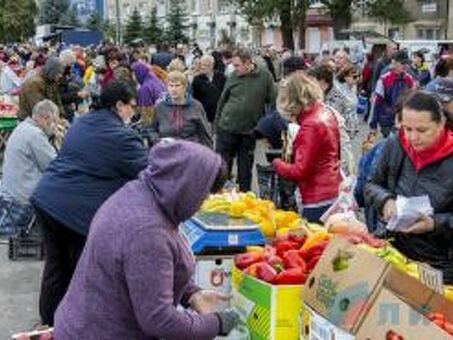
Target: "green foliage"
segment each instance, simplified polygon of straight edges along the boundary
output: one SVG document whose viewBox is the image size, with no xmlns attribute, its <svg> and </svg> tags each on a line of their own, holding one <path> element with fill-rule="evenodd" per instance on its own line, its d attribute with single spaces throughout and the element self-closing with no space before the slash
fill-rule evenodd
<svg viewBox="0 0 453 340">
<path fill-rule="evenodd" d="M 341 30 L 349 28 L 352 20 L 352 11 L 351 6 L 354 0 L 322 0 L 322 3 L 328 8 L 333 21 L 333 26 L 334 32 L 337 37 Z"/>
<path fill-rule="evenodd" d="M 78 27 L 80 26 L 80 22 L 77 16 L 77 14 L 74 8 L 72 7 L 70 8 L 69 8 L 67 12 L 62 15 L 59 21 L 59 23 L 63 25 L 67 25 L 71 26 Z"/>
<path fill-rule="evenodd" d="M 43 0 L 40 7 L 38 20 L 39 24 L 59 24 L 61 19 L 68 10 L 70 6 L 69 0 Z"/>
<path fill-rule="evenodd" d="M 116 37 L 116 25 L 112 22 L 109 20 L 105 20 L 103 23 L 102 27 L 103 35 L 105 40 L 111 42 L 115 41 Z"/>
<path fill-rule="evenodd" d="M 371 17 L 373 17 L 382 23 L 400 24 L 404 24 L 411 20 L 411 16 L 409 11 L 404 7 L 404 0 L 376 0 L 369 4 L 369 12 Z"/>
<path fill-rule="evenodd" d="M 141 16 L 137 8 L 134 8 L 134 9 L 126 24 L 123 37 L 123 41 L 126 43 L 130 43 L 134 40 L 142 37 L 143 29 L 143 25 Z"/>
<path fill-rule="evenodd" d="M 174 0 L 170 0 L 170 11 L 167 17 L 167 22 L 168 26 L 165 32 L 165 40 L 170 44 L 187 43 L 189 40 L 186 34 L 186 30 L 190 27 L 187 24 L 188 19 L 183 6 L 182 1 Z"/>
<path fill-rule="evenodd" d="M 157 17 L 157 8 L 153 7 L 151 12 L 146 19 L 143 31 L 143 36 L 146 43 L 151 44 L 156 44 L 162 41 L 164 32 L 159 21 Z"/>
<path fill-rule="evenodd" d="M 89 16 L 85 25 L 86 28 L 92 30 L 98 30 L 98 31 L 102 30 L 102 21 L 98 13 L 96 11 Z"/>
<path fill-rule="evenodd" d="M 4 1 L 0 2 L 0 42 L 16 42 L 25 40 L 33 36 L 35 32 L 35 20 L 34 20 L 38 13 L 38 9 L 34 0 L 17 0 L 9 2 L 7 5 Z"/>
</svg>

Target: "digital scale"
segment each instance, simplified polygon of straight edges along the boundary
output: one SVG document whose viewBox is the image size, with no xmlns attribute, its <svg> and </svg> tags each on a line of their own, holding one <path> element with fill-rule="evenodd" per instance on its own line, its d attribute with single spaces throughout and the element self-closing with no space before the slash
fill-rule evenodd
<svg viewBox="0 0 453 340">
<path fill-rule="evenodd" d="M 186 239 L 195 255 L 212 254 L 228 254 L 241 252 L 245 250 L 245 247 L 253 245 L 265 245 L 265 239 L 258 225 L 248 219 L 242 218 L 231 218 L 228 214 L 222 213 L 199 212 L 188 220 L 183 223 L 180 227 L 180 232 Z"/>
</svg>

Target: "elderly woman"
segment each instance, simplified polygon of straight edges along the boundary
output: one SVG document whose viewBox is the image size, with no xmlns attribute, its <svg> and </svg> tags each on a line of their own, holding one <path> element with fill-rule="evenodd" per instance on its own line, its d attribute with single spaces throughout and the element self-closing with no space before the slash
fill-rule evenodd
<svg viewBox="0 0 453 340">
<path fill-rule="evenodd" d="M 360 81 L 360 72 L 359 68 L 353 65 L 349 64 L 338 71 L 337 75 L 337 84 L 338 88 L 346 98 L 350 101 L 352 105 L 352 109 L 348 110 L 344 117 L 346 121 L 346 127 L 352 139 L 358 131 L 358 123 L 357 110 L 358 102 L 357 91 L 357 87 Z"/>
<path fill-rule="evenodd" d="M 205 112 L 201 103 L 191 97 L 187 91 L 188 85 L 187 77 L 181 72 L 177 71 L 173 71 L 168 74 L 168 94 L 155 108 L 155 113 L 153 121 L 149 130 L 151 142 L 154 144 L 159 138 L 170 137 L 193 141 L 212 148 L 213 144 L 210 128 Z"/>
<path fill-rule="evenodd" d="M 293 160 L 290 164 L 280 159 L 274 160 L 273 165 L 278 175 L 284 178 L 297 182 L 298 191 L 297 195 L 300 201 L 299 209 L 303 217 L 312 222 L 320 223 L 320 218 L 338 197 L 339 187 L 341 181 L 340 168 L 340 135 L 338 123 L 335 114 L 331 108 L 322 103 L 322 91 L 316 82 L 302 73 L 296 72 L 282 82 L 277 101 L 278 111 L 299 124 L 300 128 L 293 143 Z"/>
<path fill-rule="evenodd" d="M 81 117 L 72 124 L 65 137 L 62 149 L 57 157 L 46 170 L 32 196 L 31 201 L 43 231 L 46 256 L 40 296 L 40 312 L 43 324 L 52 325 L 54 313 L 68 286 L 79 257 L 85 244 L 91 221 L 96 211 L 106 199 L 128 181 L 135 178 L 139 172 L 145 168 L 147 163 L 147 153 L 141 142 L 132 131 L 125 126 L 134 114 L 135 92 L 124 83 L 113 80 L 102 89 L 101 98 L 102 109 L 92 112 Z"/>
<path fill-rule="evenodd" d="M 396 232 L 392 235 L 394 245 L 401 251 L 410 258 L 419 261 L 426 262 L 435 268 L 443 271 L 445 283 L 453 285 L 453 131 L 446 127 L 445 120 L 441 106 L 431 94 L 419 91 L 412 94 L 405 101 L 400 118 L 401 126 L 398 136 L 388 140 L 383 150 L 375 171 L 365 188 L 365 198 L 368 204 L 373 206 L 384 222 L 389 221 L 396 213 L 396 196 L 413 197 L 427 195 L 434 210 L 432 215 L 424 216 L 403 232 Z"/>
<path fill-rule="evenodd" d="M 218 335 L 227 335 L 238 322 L 237 314 L 230 310 L 215 312 L 219 304 L 229 297 L 210 290 L 202 290 L 193 283 L 194 261 L 189 248 L 178 231 L 178 225 L 196 212 L 209 193 L 219 191 L 228 177 L 226 166 L 222 166 L 221 157 L 210 150 L 194 143 L 179 141 L 163 141 L 152 148 L 148 160 L 148 167 L 140 174 L 138 179 L 130 182 L 117 192 L 100 208 L 93 221 L 88 239 L 67 294 L 56 312 L 55 338 L 61 340 L 83 339 L 87 340 L 108 339 L 146 339 L 150 340 L 165 339 L 179 340 L 188 339 L 212 339 Z M 193 310 L 180 309 L 179 305 Z"/>
</svg>

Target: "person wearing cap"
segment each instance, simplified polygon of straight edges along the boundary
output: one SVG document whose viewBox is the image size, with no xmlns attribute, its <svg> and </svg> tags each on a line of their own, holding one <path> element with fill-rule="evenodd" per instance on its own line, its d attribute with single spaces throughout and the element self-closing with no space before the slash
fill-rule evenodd
<svg viewBox="0 0 453 340">
<path fill-rule="evenodd" d="M 32 76 L 23 83 L 19 99 L 19 107 L 18 118 L 22 120 L 32 115 L 33 107 L 39 102 L 45 99 L 48 99 L 55 103 L 58 107 L 60 112 L 64 112 L 64 108 L 62 102 L 59 89 L 59 84 L 63 77 L 64 68 L 62 63 L 58 58 L 52 57 L 47 60 L 42 70 Z"/>
<path fill-rule="evenodd" d="M 445 115 L 447 119 L 447 123 L 451 126 L 453 126 L 453 79 L 446 78 L 442 78 L 432 87 L 426 91 L 435 95 L 442 105 Z"/>
<path fill-rule="evenodd" d="M 375 94 L 375 104 L 371 122 L 370 123 L 370 128 L 375 131 L 379 125 L 382 134 L 386 137 L 393 130 L 395 122 L 395 105 L 400 95 L 416 86 L 416 82 L 412 76 L 406 71 L 409 63 L 410 62 L 406 51 L 398 51 L 392 58 L 390 67 L 390 71 L 382 75 L 377 83 L 374 94 Z"/>
<path fill-rule="evenodd" d="M 298 56 L 291 56 L 283 60 L 283 76 L 285 77 L 294 72 L 298 71 L 302 71 L 307 69 L 307 66 L 303 58 L 302 58 Z"/>
</svg>

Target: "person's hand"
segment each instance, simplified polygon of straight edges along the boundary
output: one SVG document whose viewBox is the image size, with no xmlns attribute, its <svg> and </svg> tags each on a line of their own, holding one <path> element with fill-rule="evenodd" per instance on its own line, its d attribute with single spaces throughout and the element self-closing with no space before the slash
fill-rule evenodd
<svg viewBox="0 0 453 340">
<path fill-rule="evenodd" d="M 385 204 L 382 209 L 381 215 L 383 220 L 386 222 L 388 222 L 392 217 L 396 215 L 396 201 L 393 199 L 389 199 Z"/>
<path fill-rule="evenodd" d="M 228 336 L 229 333 L 238 325 L 239 321 L 239 316 L 237 312 L 231 309 L 229 309 L 216 313 L 219 319 L 220 327 L 218 336 Z"/>
<path fill-rule="evenodd" d="M 425 215 L 413 225 L 409 228 L 401 232 L 408 234 L 422 234 L 434 231 L 435 225 L 434 219 L 430 216 Z"/>
<path fill-rule="evenodd" d="M 219 305 L 230 300 L 232 296 L 224 294 L 211 290 L 200 290 L 193 294 L 189 300 L 190 307 L 198 313 L 201 314 L 205 314 L 214 312 L 218 309 Z"/>
</svg>

